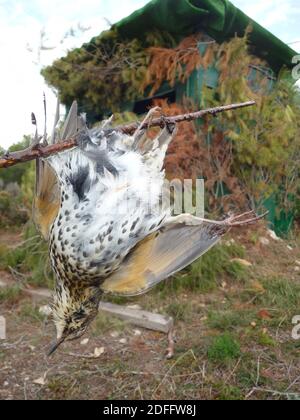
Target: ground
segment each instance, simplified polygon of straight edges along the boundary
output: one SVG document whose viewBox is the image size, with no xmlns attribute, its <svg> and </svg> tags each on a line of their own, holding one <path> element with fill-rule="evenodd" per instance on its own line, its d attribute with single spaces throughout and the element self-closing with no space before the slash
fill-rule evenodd
<svg viewBox="0 0 300 420">
<path fill-rule="evenodd" d="M 138 305 L 144 309 L 172 315 L 175 319 L 177 343 L 173 360 L 166 360 L 165 353 L 167 342 L 164 334 L 141 329 L 100 314 L 86 336 L 86 340 L 65 344 L 51 359 L 45 356 L 54 335 L 52 323 L 38 309 L 49 301 L 30 297 L 16 283 L 29 287 L 31 273 L 19 273 L 16 268 L 1 265 L 0 282 L 7 285 L 0 288 L 0 314 L 7 319 L 7 339 L 0 341 L 0 399 L 300 399 L 300 341 L 292 338 L 292 318 L 300 313 L 300 255 L 296 234 L 287 240 L 274 240 L 264 226 L 244 230 L 232 231 L 215 250 L 210 251 L 205 259 L 145 296 L 127 301 L 118 299 L 113 301 L 121 304 Z M 8 252 L 17 248 L 23 240 L 19 231 L 11 233 L 1 231 L 0 247 Z"/>
</svg>

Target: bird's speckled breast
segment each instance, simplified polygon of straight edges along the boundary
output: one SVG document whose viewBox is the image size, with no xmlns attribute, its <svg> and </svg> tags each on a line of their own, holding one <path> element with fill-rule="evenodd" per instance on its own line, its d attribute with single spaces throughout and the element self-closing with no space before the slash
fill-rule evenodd
<svg viewBox="0 0 300 420">
<path fill-rule="evenodd" d="M 52 267 L 58 278 L 67 283 L 81 282 L 88 285 L 103 280 L 118 268 L 129 250 L 122 244 L 122 240 L 116 236 L 119 231 L 119 223 L 112 220 L 96 223 L 89 211 L 88 201 L 78 208 L 73 208 L 73 211 L 66 209 L 67 205 L 62 205 L 59 213 L 51 229 L 50 238 L 50 256 Z M 122 223 L 128 225 L 126 221 Z M 68 200 L 68 197 L 63 200 Z"/>
<path fill-rule="evenodd" d="M 124 215 L 120 218 L 107 215 L 99 220 L 94 218 L 92 206 L 88 199 L 74 205 L 73 197 L 63 192 L 61 208 L 51 228 L 49 249 L 52 267 L 58 278 L 69 284 L 77 282 L 88 285 L 100 283 L 112 273 L 118 269 L 126 256 L 139 240 L 147 234 L 157 228 L 158 223 L 154 223 L 149 227 L 144 228 L 145 220 L 141 215 Z"/>
</svg>

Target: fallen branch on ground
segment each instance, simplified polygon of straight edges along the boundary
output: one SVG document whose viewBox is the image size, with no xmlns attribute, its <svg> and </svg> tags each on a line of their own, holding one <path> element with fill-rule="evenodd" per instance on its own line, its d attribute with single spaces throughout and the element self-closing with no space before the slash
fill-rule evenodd
<svg viewBox="0 0 300 420">
<path fill-rule="evenodd" d="M 146 129 L 152 127 L 163 127 L 167 124 L 170 125 L 175 123 L 188 122 L 202 118 L 207 115 L 211 115 L 214 116 L 220 113 L 246 107 L 255 105 L 255 101 L 251 101 L 243 103 L 234 104 L 212 108 L 191 113 L 169 117 L 163 116 L 146 121 L 141 125 L 138 123 L 133 123 L 115 128 L 125 134 L 131 135 L 138 129 Z M 77 146 L 77 140 L 75 136 L 60 143 L 53 144 L 44 146 L 40 144 L 36 144 L 18 152 L 8 153 L 0 158 L 0 168 L 5 168 L 39 158 L 46 158 L 59 152 L 62 152 L 71 148 Z"/>
</svg>

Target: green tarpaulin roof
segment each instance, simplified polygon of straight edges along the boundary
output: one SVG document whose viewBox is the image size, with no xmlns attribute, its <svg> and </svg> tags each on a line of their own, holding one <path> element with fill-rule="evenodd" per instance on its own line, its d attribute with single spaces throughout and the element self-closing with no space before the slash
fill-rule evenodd
<svg viewBox="0 0 300 420">
<path fill-rule="evenodd" d="M 156 28 L 161 30 L 165 30 L 175 35 L 182 37 L 198 30 L 203 30 L 218 42 L 222 42 L 232 37 L 236 34 L 243 35 L 250 22 L 253 28 L 250 39 L 255 54 L 266 60 L 276 73 L 285 65 L 290 68 L 292 67 L 292 57 L 297 53 L 267 30 L 247 16 L 241 10 L 237 8 L 228 0 L 153 0 L 145 6 L 119 22 L 115 25 L 123 38 L 131 38 L 138 37 L 143 32 L 151 31 Z"/>
</svg>

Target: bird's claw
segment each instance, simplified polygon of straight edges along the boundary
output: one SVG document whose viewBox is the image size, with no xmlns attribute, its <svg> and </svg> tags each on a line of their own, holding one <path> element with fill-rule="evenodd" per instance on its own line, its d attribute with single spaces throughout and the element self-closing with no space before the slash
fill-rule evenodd
<svg viewBox="0 0 300 420">
<path fill-rule="evenodd" d="M 171 123 L 168 117 L 167 117 L 163 114 L 161 114 L 160 119 L 161 120 L 160 127 L 162 129 L 166 128 L 169 134 L 173 134 L 174 130 L 176 126 L 176 124 L 172 122 Z"/>
<path fill-rule="evenodd" d="M 237 216 L 232 215 L 224 221 L 224 224 L 230 227 L 246 226 L 252 224 L 253 224 L 264 218 L 269 212 L 265 212 L 265 213 L 261 215 L 256 215 L 255 211 L 250 211 Z"/>
</svg>

